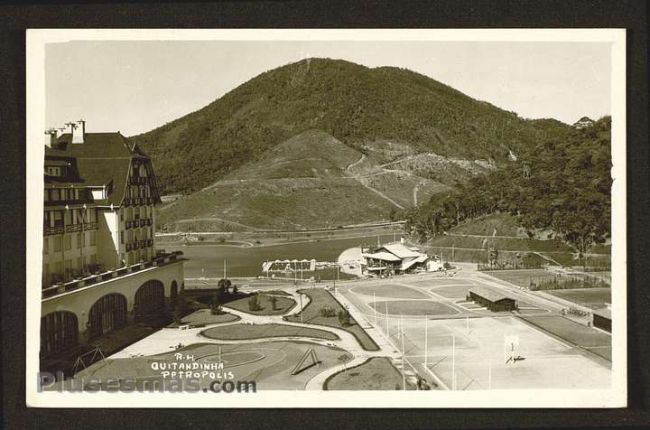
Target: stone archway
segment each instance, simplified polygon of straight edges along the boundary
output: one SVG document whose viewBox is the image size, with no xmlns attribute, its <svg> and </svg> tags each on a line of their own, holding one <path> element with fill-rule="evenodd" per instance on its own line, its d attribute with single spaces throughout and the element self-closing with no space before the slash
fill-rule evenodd
<svg viewBox="0 0 650 430">
<path fill-rule="evenodd" d="M 165 307 L 164 290 L 164 285 L 159 280 L 149 280 L 139 287 L 135 294 L 134 305 L 134 315 L 135 321 L 140 321 L 152 317 L 158 316 Z"/>
<path fill-rule="evenodd" d="M 55 311 L 46 315 L 41 318 L 41 342 L 40 353 L 41 357 L 47 357 L 51 356 L 78 345 L 78 318 L 73 312 L 65 311 Z"/>
<path fill-rule="evenodd" d="M 94 303 L 89 312 L 89 321 L 90 339 L 123 327 L 126 325 L 127 307 L 127 300 L 122 294 L 112 293 L 102 297 Z"/>
</svg>

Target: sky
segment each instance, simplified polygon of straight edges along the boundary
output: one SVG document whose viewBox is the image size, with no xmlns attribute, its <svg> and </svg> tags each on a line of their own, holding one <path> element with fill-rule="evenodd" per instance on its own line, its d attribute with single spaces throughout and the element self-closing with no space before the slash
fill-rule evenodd
<svg viewBox="0 0 650 430">
<path fill-rule="evenodd" d="M 146 132 L 203 107 L 250 79 L 268 70 L 311 57 L 343 59 L 370 67 L 393 66 L 410 69 L 451 86 L 476 99 L 485 101 L 526 118 L 554 118 L 570 124 L 585 116 L 595 119 L 611 114 L 611 44 L 603 42 L 522 42 L 356 41 L 75 41 L 62 43 L 48 43 L 45 50 L 46 126 L 59 127 L 69 121 L 85 119 L 87 132 L 120 131 L 125 137 Z"/>
</svg>

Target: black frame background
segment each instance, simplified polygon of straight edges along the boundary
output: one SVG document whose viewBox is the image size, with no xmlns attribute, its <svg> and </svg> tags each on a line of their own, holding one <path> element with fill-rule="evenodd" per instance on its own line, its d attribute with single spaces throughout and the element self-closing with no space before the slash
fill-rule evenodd
<svg viewBox="0 0 650 430">
<path fill-rule="evenodd" d="M 0 6 L 0 143 L 2 147 L 1 164 L 0 267 L 2 340 L 3 426 L 9 429 L 45 428 L 73 430 L 90 428 L 94 429 L 275 428 L 367 428 L 404 429 L 427 428 L 562 428 L 647 427 L 650 422 L 649 379 L 650 304 L 648 234 L 650 199 L 648 120 L 648 3 L 644 0 L 537 0 L 343 1 L 324 2 L 257 1 L 245 2 L 175 3 L 46 2 L 3 2 Z M 628 238 L 628 408 L 609 410 L 573 410 L 497 409 L 475 410 L 271 409 L 28 409 L 25 405 L 25 196 L 28 191 L 25 185 L 25 29 L 30 28 L 596 28 L 600 27 L 627 28 Z"/>
</svg>

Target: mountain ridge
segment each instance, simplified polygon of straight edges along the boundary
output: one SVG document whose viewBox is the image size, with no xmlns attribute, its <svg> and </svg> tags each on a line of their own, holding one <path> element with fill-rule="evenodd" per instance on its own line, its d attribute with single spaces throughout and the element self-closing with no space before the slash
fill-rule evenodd
<svg viewBox="0 0 650 430">
<path fill-rule="evenodd" d="M 455 89 L 418 73 L 406 69 L 391 67 L 370 68 L 341 60 L 307 59 L 264 72 L 229 92 L 205 107 L 153 130 L 130 138 L 152 156 L 163 192 L 193 192 L 222 178 L 251 160 L 259 159 L 266 150 L 308 129 L 320 129 L 353 148 L 366 152 L 378 142 L 391 141 L 408 145 L 418 152 L 432 152 L 445 156 L 457 156 L 474 159 L 480 158 L 502 162 L 510 149 L 531 144 L 545 130 L 510 112 L 499 109 L 486 102 L 475 100 Z"/>
</svg>

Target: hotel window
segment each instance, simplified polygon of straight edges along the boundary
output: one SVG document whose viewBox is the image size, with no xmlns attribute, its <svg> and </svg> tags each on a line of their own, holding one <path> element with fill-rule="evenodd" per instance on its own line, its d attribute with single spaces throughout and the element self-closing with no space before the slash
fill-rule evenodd
<svg viewBox="0 0 650 430">
<path fill-rule="evenodd" d="M 72 246 L 72 235 L 68 235 L 64 236 L 64 243 L 65 249 L 66 251 L 71 250 Z"/>
<path fill-rule="evenodd" d="M 53 211 L 52 213 L 54 220 L 54 226 L 57 227 L 63 227 L 63 212 L 61 211 Z"/>
<path fill-rule="evenodd" d="M 59 197 L 59 190 L 57 189 L 52 189 L 51 192 L 52 196 L 51 196 L 53 201 L 57 201 L 60 200 Z"/>
<path fill-rule="evenodd" d="M 120 231 L 120 243 L 123 244 L 124 244 L 124 231 Z"/>
<path fill-rule="evenodd" d="M 51 212 L 47 211 L 45 213 L 44 211 L 43 223 L 44 227 L 50 227 L 50 213 Z"/>
<path fill-rule="evenodd" d="M 83 247 L 82 236 L 83 233 L 80 233 L 76 235 L 77 239 L 77 248 L 81 249 Z"/>
<path fill-rule="evenodd" d="M 91 246 L 95 246 L 96 244 L 96 233 L 95 231 L 91 231 L 90 234 L 90 244 Z"/>
<path fill-rule="evenodd" d="M 70 211 L 68 210 L 67 209 L 64 213 L 64 215 L 65 225 L 67 226 L 72 224 L 72 215 Z"/>
<path fill-rule="evenodd" d="M 58 236 L 53 238 L 53 251 L 56 252 L 60 252 L 62 248 L 62 241 L 61 236 Z"/>
<path fill-rule="evenodd" d="M 49 240 L 46 236 L 44 239 L 43 248 L 43 254 L 48 254 L 49 250 Z"/>
<path fill-rule="evenodd" d="M 122 209 L 124 208 L 120 209 L 120 221 L 124 221 L 124 209 Z"/>
</svg>

